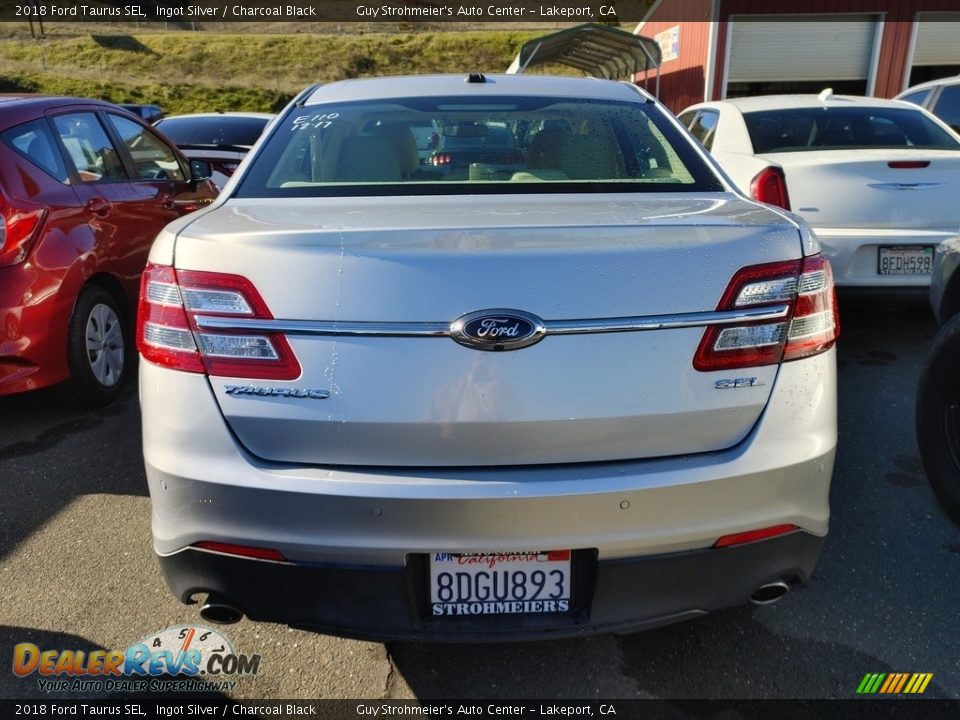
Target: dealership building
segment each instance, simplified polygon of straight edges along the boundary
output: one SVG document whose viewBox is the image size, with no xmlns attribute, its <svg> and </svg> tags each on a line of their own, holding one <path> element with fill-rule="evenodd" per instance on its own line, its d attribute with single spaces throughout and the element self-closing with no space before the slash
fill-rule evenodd
<svg viewBox="0 0 960 720">
<path fill-rule="evenodd" d="M 818 92 L 830 86 L 836 93 L 892 97 L 916 83 L 960 73 L 960 16 L 956 0 L 808 0 L 801 3 L 771 3 L 760 0 L 657 0 L 634 32 L 655 40 L 661 49 L 661 69 L 639 74 L 636 81 L 654 90 L 659 72 L 659 96 L 675 113 L 696 102 L 748 95 Z"/>
</svg>

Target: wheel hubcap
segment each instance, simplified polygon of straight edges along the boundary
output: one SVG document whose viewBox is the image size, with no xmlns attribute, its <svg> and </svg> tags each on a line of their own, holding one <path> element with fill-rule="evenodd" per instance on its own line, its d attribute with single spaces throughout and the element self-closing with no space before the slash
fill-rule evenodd
<svg viewBox="0 0 960 720">
<path fill-rule="evenodd" d="M 106 387 L 114 386 L 120 379 L 124 365 L 124 343 L 122 330 L 119 318 L 112 308 L 104 304 L 97 304 L 91 311 L 87 321 L 85 334 L 87 357 L 94 376 L 100 384 Z"/>
</svg>

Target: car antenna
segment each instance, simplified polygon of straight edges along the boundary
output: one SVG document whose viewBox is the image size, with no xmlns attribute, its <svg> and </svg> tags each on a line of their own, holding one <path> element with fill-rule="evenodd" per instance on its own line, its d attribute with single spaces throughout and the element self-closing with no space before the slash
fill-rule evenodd
<svg viewBox="0 0 960 720">
<path fill-rule="evenodd" d="M 833 98 L 833 88 L 826 88 L 818 94 L 818 98 L 822 103 Z"/>
</svg>

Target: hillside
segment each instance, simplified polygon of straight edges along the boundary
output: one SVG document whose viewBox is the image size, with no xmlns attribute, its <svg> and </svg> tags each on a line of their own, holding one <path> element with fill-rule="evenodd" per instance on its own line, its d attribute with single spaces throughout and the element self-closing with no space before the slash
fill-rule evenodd
<svg viewBox="0 0 960 720">
<path fill-rule="evenodd" d="M 125 34 L 107 31 L 79 35 L 50 32 L 43 39 L 33 39 L 21 26 L 0 41 L 0 92 L 25 91 L 99 97 L 115 102 L 148 102 L 160 104 L 169 114 L 210 110 L 277 110 L 296 92 L 311 83 L 366 76 L 478 70 L 492 72 L 504 71 L 523 42 L 550 29 L 503 29 L 456 31 L 288 34 L 178 31 Z"/>
</svg>

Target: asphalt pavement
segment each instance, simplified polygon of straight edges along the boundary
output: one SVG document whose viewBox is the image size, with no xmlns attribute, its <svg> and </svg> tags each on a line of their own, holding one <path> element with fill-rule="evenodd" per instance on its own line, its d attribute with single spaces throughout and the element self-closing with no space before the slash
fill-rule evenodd
<svg viewBox="0 0 960 720">
<path fill-rule="evenodd" d="M 940 512 L 919 465 L 914 428 L 914 400 L 917 377 L 936 328 L 928 309 L 921 303 L 843 298 L 839 367 L 839 446 L 831 496 L 833 512 L 829 537 L 812 581 L 773 606 L 738 608 L 677 625 L 637 634 L 532 643 L 443 645 L 351 641 L 245 620 L 224 630 L 238 650 L 263 656 L 258 676 L 240 679 L 228 695 L 240 698 L 780 698 L 849 698 L 867 672 L 931 672 L 934 676 L 925 696 L 960 698 L 960 636 L 956 631 L 960 606 L 960 530 Z M 163 584 L 150 544 L 150 505 L 142 466 L 136 389 L 131 385 L 115 405 L 89 413 L 63 408 L 49 390 L 0 399 L 0 698 L 40 697 L 36 676 L 20 679 L 10 671 L 14 644 L 28 641 L 45 648 L 120 649 L 162 628 L 199 622 L 196 608 L 179 605 Z"/>
</svg>

